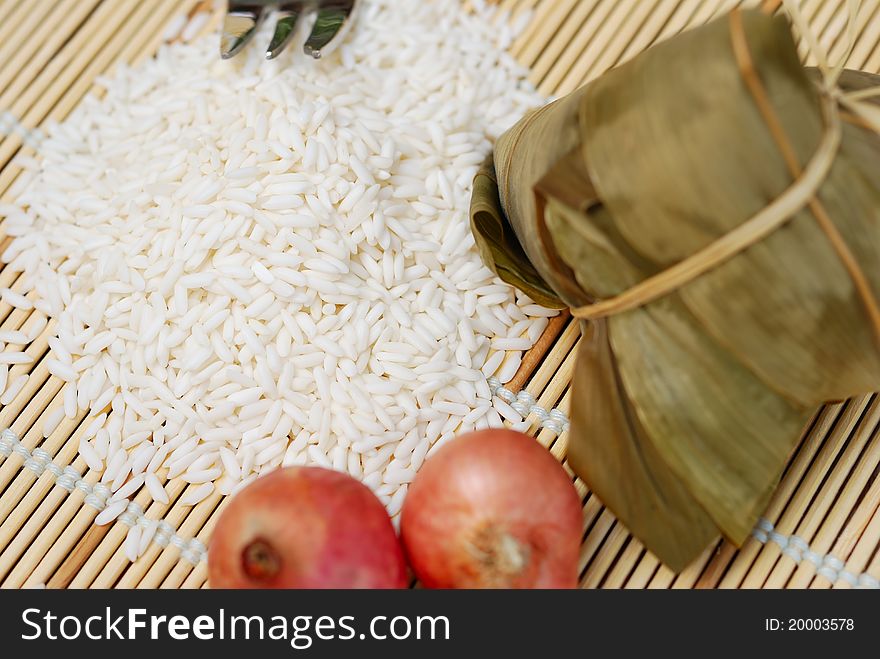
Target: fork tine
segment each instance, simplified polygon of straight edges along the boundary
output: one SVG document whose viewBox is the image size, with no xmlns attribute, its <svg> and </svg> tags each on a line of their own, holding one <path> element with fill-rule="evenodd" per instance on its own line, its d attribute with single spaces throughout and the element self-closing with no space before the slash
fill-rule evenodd
<svg viewBox="0 0 880 659">
<path fill-rule="evenodd" d="M 317 59 L 330 51 L 326 48 L 333 42 L 337 43 L 343 36 L 343 28 L 350 27 L 350 19 L 356 4 L 356 0 L 326 0 L 320 4 L 315 25 L 304 47 L 305 53 Z"/>
<path fill-rule="evenodd" d="M 302 13 L 302 9 L 299 2 L 287 2 L 282 4 L 279 11 L 277 24 L 266 54 L 267 59 L 273 59 L 281 53 L 295 35 L 297 24 Z"/>
<path fill-rule="evenodd" d="M 247 2 L 229 0 L 228 9 L 221 36 L 221 55 L 222 59 L 228 59 L 236 55 L 253 38 L 266 16 L 270 3 L 254 0 Z"/>
</svg>

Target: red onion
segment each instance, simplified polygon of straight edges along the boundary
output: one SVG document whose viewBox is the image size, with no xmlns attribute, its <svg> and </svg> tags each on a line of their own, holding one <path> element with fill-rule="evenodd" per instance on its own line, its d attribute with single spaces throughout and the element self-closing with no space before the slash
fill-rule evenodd
<svg viewBox="0 0 880 659">
<path fill-rule="evenodd" d="M 423 466 L 408 491 L 401 518 L 401 537 L 411 566 L 422 583 L 428 588 L 572 588 L 577 585 L 579 550 L 582 533 L 582 514 L 580 500 L 569 476 L 560 464 L 548 451 L 529 436 L 509 430 L 485 430 L 456 438 L 440 449 Z"/>
<path fill-rule="evenodd" d="M 402 588 L 407 586 L 406 567 L 401 548 L 384 506 L 368 488 L 345 474 L 320 468 L 295 467 L 275 471 L 258 479 L 235 496 L 219 519 L 210 544 L 208 559 L 210 585 L 215 588 Z"/>
</svg>

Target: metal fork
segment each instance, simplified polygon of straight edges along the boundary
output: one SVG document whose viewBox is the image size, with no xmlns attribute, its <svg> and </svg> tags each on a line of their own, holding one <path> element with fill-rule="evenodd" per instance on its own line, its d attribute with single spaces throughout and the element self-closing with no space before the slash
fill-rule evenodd
<svg viewBox="0 0 880 659">
<path fill-rule="evenodd" d="M 334 45 L 342 39 L 346 30 L 351 24 L 351 18 L 358 0 L 228 0 L 228 9 L 221 37 L 221 55 L 223 59 L 231 58 L 241 51 L 254 36 L 272 8 L 278 8 L 278 20 L 266 56 L 269 60 L 278 56 L 295 36 L 298 22 L 304 14 L 316 11 L 315 24 L 304 46 L 304 52 L 317 60 L 329 51 L 328 46 Z"/>
</svg>

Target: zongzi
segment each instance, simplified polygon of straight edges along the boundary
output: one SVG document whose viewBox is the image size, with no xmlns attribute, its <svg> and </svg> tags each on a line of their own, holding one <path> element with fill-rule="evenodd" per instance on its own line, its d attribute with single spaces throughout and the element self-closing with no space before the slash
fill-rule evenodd
<svg viewBox="0 0 880 659">
<path fill-rule="evenodd" d="M 740 10 L 658 45 L 579 90 L 529 114 L 498 141 L 494 155 L 478 175 L 470 217 L 483 260 L 501 277 L 545 305 L 570 308 L 581 323 L 582 335 L 575 372 L 568 457 L 573 469 L 651 551 L 676 571 L 688 565 L 719 533 L 740 545 L 764 510 L 802 429 L 818 404 L 880 389 L 880 149 L 875 106 L 865 88 L 880 84 L 880 79 L 851 71 L 818 73 L 803 67 L 785 17 Z"/>
</svg>

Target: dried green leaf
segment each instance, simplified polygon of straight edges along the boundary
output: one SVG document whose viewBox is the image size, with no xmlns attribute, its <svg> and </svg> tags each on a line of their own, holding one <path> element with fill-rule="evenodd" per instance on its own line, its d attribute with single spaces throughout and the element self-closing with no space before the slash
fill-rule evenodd
<svg viewBox="0 0 880 659">
<path fill-rule="evenodd" d="M 568 456 L 569 464 L 587 482 L 598 497 L 631 529 L 635 529 L 640 540 L 674 570 L 681 570 L 719 534 L 716 526 L 679 478 L 667 465 L 648 437 L 626 394 L 609 340 L 607 322 L 603 320 L 590 324 L 584 323 L 572 385 L 578 402 L 571 407 L 572 430 Z"/>
<path fill-rule="evenodd" d="M 525 292 L 531 299 L 549 308 L 561 308 L 565 306 L 540 276 L 525 254 L 516 236 L 508 224 L 500 205 L 493 161 L 491 155 L 481 168 L 475 179 L 470 213 L 471 217 L 471 226 L 479 252 L 485 264 L 501 279 Z"/>
</svg>

